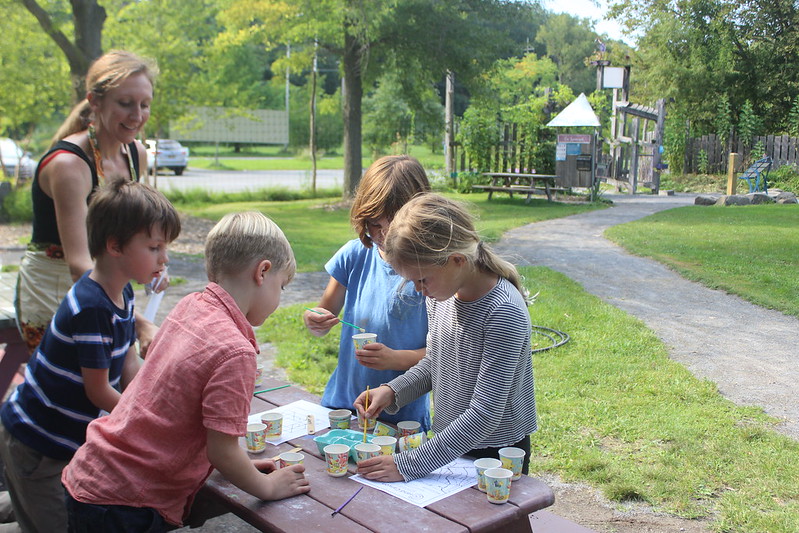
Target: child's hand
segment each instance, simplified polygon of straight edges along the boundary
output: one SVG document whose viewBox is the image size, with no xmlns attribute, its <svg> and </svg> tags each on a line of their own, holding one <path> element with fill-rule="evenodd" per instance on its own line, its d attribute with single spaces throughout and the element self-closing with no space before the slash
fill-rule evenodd
<svg viewBox="0 0 799 533">
<path fill-rule="evenodd" d="M 319 307 L 313 309 L 313 311 L 307 310 L 303 316 L 303 321 L 310 332 L 315 336 L 324 336 L 334 326 L 339 323 L 338 317 L 326 309 Z"/>
<path fill-rule="evenodd" d="M 358 362 L 365 367 L 380 370 L 398 370 L 398 362 L 396 356 L 396 351 L 381 343 L 371 343 L 366 345 L 360 350 L 356 349 L 355 352 Z"/>
<path fill-rule="evenodd" d="M 269 500 L 278 500 L 309 492 L 310 488 L 309 482 L 304 475 L 305 467 L 301 464 L 295 464 L 274 471 L 267 475 L 267 480 L 270 486 L 269 491 L 269 496 L 262 499 Z"/>
<path fill-rule="evenodd" d="M 356 399 L 353 405 L 360 414 L 367 418 L 376 418 L 383 409 L 394 403 L 395 396 L 393 390 L 386 385 L 382 385 L 374 389 L 369 390 L 369 400 L 368 411 L 364 412 L 366 395 L 366 391 L 362 392 Z"/>
<path fill-rule="evenodd" d="M 370 480 L 385 482 L 392 482 L 405 481 L 397 468 L 392 455 L 384 455 L 363 460 L 357 463 L 358 468 L 357 472 Z"/>
</svg>

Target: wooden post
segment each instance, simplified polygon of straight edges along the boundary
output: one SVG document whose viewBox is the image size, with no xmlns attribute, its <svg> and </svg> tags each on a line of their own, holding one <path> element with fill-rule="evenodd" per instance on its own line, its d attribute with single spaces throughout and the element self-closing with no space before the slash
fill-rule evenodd
<svg viewBox="0 0 799 533">
<path fill-rule="evenodd" d="M 453 152 L 454 132 L 454 74 L 448 70 L 446 75 L 445 96 L 445 138 L 444 142 L 446 171 L 448 176 L 455 182 L 457 178 L 455 166 L 455 157 Z"/>
<path fill-rule="evenodd" d="M 727 192 L 726 190 L 727 195 L 734 195 L 736 192 L 737 181 L 736 176 L 736 171 L 739 159 L 739 154 L 732 151 L 729 155 L 728 169 Z"/>
</svg>

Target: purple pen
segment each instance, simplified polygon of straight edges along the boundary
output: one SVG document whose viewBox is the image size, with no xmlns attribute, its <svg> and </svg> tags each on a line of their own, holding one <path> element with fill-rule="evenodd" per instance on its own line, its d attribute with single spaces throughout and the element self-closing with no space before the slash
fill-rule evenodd
<svg viewBox="0 0 799 533">
<path fill-rule="evenodd" d="M 334 511 L 331 513 L 331 517 L 333 517 L 343 509 L 346 505 L 352 501 L 363 488 L 363 486 L 361 486 L 354 494 L 341 505 Z"/>
</svg>

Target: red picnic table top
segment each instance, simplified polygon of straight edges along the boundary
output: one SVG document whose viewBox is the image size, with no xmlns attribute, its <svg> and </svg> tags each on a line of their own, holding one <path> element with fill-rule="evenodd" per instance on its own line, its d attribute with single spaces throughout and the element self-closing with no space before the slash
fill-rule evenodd
<svg viewBox="0 0 799 533">
<path fill-rule="evenodd" d="M 252 458 L 271 457 L 298 446 L 305 455 L 305 474 L 311 485 L 310 493 L 283 500 L 268 502 L 260 500 L 237 488 L 215 471 L 207 481 L 195 504 L 216 508 L 215 513 L 232 512 L 262 531 L 287 532 L 396 532 L 398 527 L 412 531 L 459 532 L 532 532 L 529 514 L 551 505 L 554 501 L 553 491 L 540 480 L 526 476 L 512 483 L 510 502 L 498 506 L 488 502 L 485 494 L 473 486 L 425 507 L 419 507 L 346 477 L 333 478 L 326 473 L 324 459 L 320 455 L 313 437 L 325 433 L 326 429 L 313 435 L 291 440 L 279 445 L 268 444 L 264 454 L 252 454 Z M 292 386 L 260 394 L 253 398 L 251 413 L 258 413 L 300 400 L 319 404 L 319 398 L 297 387 Z M 360 493 L 336 517 L 330 514 L 362 486 Z M 262 388 L 266 389 L 286 384 L 276 379 L 265 379 Z M 350 462 L 349 474 L 356 473 L 356 466 Z"/>
</svg>

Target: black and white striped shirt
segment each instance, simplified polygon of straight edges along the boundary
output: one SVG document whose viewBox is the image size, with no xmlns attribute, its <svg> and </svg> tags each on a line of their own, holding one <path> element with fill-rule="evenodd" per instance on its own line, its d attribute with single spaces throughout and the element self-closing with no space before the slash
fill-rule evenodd
<svg viewBox="0 0 799 533">
<path fill-rule="evenodd" d="M 396 403 L 385 410 L 390 413 L 428 391 L 433 390 L 434 405 L 433 430 L 436 436 L 418 449 L 396 455 L 395 463 L 406 481 L 422 477 L 473 449 L 512 445 L 537 429 L 537 423 L 531 353 L 531 325 L 528 309 L 520 293 L 508 280 L 501 278 L 498 284 L 482 298 L 467 303 L 454 297 L 442 302 L 427 298 L 427 308 L 429 325 L 426 356 L 415 366 L 388 384 L 395 391 Z"/>
</svg>

